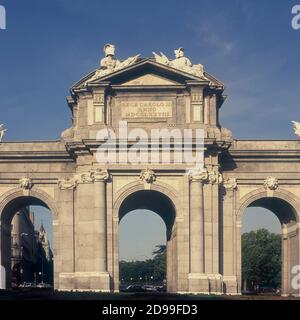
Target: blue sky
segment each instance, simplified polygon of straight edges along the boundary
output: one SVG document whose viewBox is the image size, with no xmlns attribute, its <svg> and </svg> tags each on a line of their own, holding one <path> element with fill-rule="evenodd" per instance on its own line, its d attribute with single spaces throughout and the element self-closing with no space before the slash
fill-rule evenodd
<svg viewBox="0 0 300 320">
<path fill-rule="evenodd" d="M 62 130 L 70 126 L 70 113 L 64 100 L 72 84 L 98 66 L 104 44 L 108 42 L 116 44 L 118 58 L 123 59 L 139 53 L 143 56 L 151 56 L 152 51 L 162 51 L 172 57 L 174 47 L 183 46 L 187 54 L 194 63 L 202 63 L 207 71 L 225 83 L 228 98 L 222 108 L 220 118 L 222 125 L 231 129 L 236 138 L 263 139 L 295 139 L 290 120 L 300 120 L 299 104 L 300 84 L 299 72 L 300 30 L 296 31 L 291 28 L 291 9 L 298 1 L 280 0 L 226 0 L 145 1 L 54 0 L 49 1 L 33 0 L 0 0 L 0 4 L 6 6 L 7 18 L 7 31 L 0 30 L 0 123 L 5 123 L 8 129 L 6 140 L 15 140 L 58 139 Z"/>
</svg>

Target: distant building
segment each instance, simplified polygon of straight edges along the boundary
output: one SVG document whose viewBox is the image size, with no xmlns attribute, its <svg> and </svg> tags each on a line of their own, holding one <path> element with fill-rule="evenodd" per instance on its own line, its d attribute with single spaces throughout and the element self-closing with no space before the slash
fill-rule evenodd
<svg viewBox="0 0 300 320">
<path fill-rule="evenodd" d="M 12 280 L 12 286 L 16 287 L 25 282 L 29 282 L 38 284 L 42 282 L 52 284 L 53 280 L 53 255 L 47 235 L 47 233 L 42 223 L 39 231 L 36 231 L 34 227 L 34 213 L 29 211 L 28 206 L 18 211 L 13 218 L 11 226 L 11 258 Z"/>
<path fill-rule="evenodd" d="M 30 212 L 28 206 L 18 211 L 15 215 L 12 221 L 11 228 L 11 258 L 12 278 L 12 282 L 13 286 L 18 286 L 24 281 L 28 282 L 32 280 L 32 265 L 35 264 L 35 253 L 37 248 L 36 241 L 35 242 L 36 237 L 34 227 L 34 214 Z"/>
<path fill-rule="evenodd" d="M 36 268 L 38 272 L 37 274 L 39 275 L 38 280 L 39 282 L 51 284 L 53 283 L 53 253 L 50 246 L 50 243 L 47 237 L 47 233 L 43 225 L 44 224 L 42 224 L 38 233 L 37 242 L 37 250 L 36 255 L 37 259 Z"/>
</svg>

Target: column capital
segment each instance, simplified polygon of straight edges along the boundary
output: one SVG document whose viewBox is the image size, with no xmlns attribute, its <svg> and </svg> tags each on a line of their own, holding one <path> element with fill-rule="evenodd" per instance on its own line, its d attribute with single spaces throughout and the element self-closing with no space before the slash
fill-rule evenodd
<svg viewBox="0 0 300 320">
<path fill-rule="evenodd" d="M 92 171 L 92 175 L 94 179 L 94 182 L 109 182 L 111 178 L 111 176 L 107 169 L 94 169 L 96 170 Z"/>
<path fill-rule="evenodd" d="M 76 188 L 77 184 L 77 183 L 76 179 L 72 178 L 70 179 L 59 179 L 58 181 L 58 185 L 59 189 L 64 190 L 74 190 Z"/>
<path fill-rule="evenodd" d="M 206 168 L 203 169 L 205 170 L 190 170 L 189 174 L 189 180 L 192 182 L 199 182 L 204 183 L 208 181 L 209 176 L 208 172 Z"/>
<path fill-rule="evenodd" d="M 208 169 L 208 179 L 209 183 L 213 185 L 214 184 L 220 185 L 223 181 L 223 177 L 221 173 L 219 172 L 219 168 L 217 167 L 212 167 Z"/>
</svg>

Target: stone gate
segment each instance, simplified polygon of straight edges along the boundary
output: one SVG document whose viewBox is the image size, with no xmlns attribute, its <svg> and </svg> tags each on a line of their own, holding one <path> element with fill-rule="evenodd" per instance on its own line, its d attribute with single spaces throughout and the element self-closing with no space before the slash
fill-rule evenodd
<svg viewBox="0 0 300 320">
<path fill-rule="evenodd" d="M 299 290 L 292 289 L 293 267 L 300 264 L 299 245 L 300 185 L 300 141 L 255 141 L 235 140 L 229 130 L 222 127 L 219 121 L 219 111 L 226 98 L 223 84 L 205 71 L 202 65 L 193 65 L 185 55 L 182 47 L 175 51 L 175 59 L 171 60 L 163 54 L 156 54 L 151 58 L 130 57 L 124 61 L 116 60 L 114 45 L 106 45 L 100 68 L 89 74 L 74 85 L 67 100 L 72 116 L 72 127 L 64 131 L 59 141 L 26 142 L 0 142 L 0 184 L 1 264 L 6 270 L 6 283 L 10 284 L 10 226 L 13 215 L 22 207 L 29 205 L 41 205 L 50 209 L 53 217 L 54 269 L 55 288 L 61 290 L 86 290 L 119 291 L 119 222 L 129 212 L 136 209 L 149 209 L 160 215 L 166 224 L 167 234 L 167 273 L 168 291 L 184 293 L 241 294 L 241 223 L 244 210 L 248 207 L 260 206 L 271 210 L 280 220 L 282 228 L 282 295 L 299 295 Z M 185 163 L 100 163 L 97 154 L 105 139 L 103 131 L 120 133 L 119 120 L 127 123 L 128 134 L 141 127 L 147 132 L 154 128 L 163 129 L 204 129 L 204 170 L 188 171 Z M 106 143 L 108 153 L 124 156 L 128 149 L 124 148 L 124 142 L 120 138 L 117 143 Z M 170 147 L 171 157 L 175 157 L 177 147 L 174 139 Z M 147 144 L 143 140 L 139 147 L 146 150 Z M 157 155 L 161 156 L 158 142 Z"/>
</svg>

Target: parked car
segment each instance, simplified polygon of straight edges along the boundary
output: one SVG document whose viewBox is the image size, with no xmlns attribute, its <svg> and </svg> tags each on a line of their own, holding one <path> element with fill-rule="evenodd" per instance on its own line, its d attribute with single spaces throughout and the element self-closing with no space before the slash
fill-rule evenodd
<svg viewBox="0 0 300 320">
<path fill-rule="evenodd" d="M 49 288 L 49 289 L 53 287 L 49 284 L 47 283 L 40 283 L 36 286 L 39 288 Z"/>
<path fill-rule="evenodd" d="M 151 285 L 145 285 L 141 287 L 144 289 L 146 290 L 144 291 L 151 292 L 157 292 L 157 288 L 155 286 Z"/>
<path fill-rule="evenodd" d="M 29 282 L 24 282 L 18 286 L 21 288 L 33 288 L 37 286 L 33 283 Z"/>
<path fill-rule="evenodd" d="M 138 285 L 129 285 L 129 286 L 125 288 L 124 292 L 147 292 L 147 290 L 142 287 L 144 286 Z"/>
</svg>

